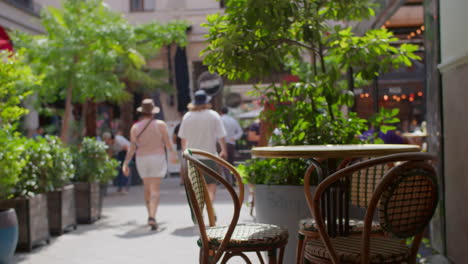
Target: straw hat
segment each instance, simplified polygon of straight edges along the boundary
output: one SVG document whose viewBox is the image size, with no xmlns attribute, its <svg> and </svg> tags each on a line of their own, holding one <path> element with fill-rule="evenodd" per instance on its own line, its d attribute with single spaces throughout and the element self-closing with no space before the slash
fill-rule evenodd
<svg viewBox="0 0 468 264">
<path fill-rule="evenodd" d="M 137 112 L 139 112 L 145 114 L 155 114 L 160 112 L 160 108 L 154 105 L 154 103 L 153 99 L 144 99 L 142 102 L 141 106 L 137 108 Z"/>
</svg>

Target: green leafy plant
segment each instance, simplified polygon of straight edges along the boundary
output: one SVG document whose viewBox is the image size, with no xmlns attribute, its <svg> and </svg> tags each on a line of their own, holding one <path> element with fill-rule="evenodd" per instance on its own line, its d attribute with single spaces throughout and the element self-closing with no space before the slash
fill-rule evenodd
<svg viewBox="0 0 468 264">
<path fill-rule="evenodd" d="M 23 155 L 23 159 L 28 159 L 24 167 L 16 187 L 16 196 L 25 196 L 39 193 L 43 193 L 56 190 L 64 186 L 69 183 L 74 175 L 75 171 L 73 163 L 73 158 L 70 149 L 64 146 L 58 138 L 53 136 L 48 136 L 25 140 L 23 144 L 25 148 Z"/>
<path fill-rule="evenodd" d="M 82 103 L 86 107 L 91 108 L 94 103 L 104 101 L 121 102 L 130 97 L 129 90 L 125 89 L 124 80 L 138 80 L 142 83 L 153 85 L 162 81 L 154 77 L 153 72 L 145 67 L 146 63 L 145 51 L 153 49 L 153 57 L 161 46 L 175 42 L 184 43 L 186 36 L 185 31 L 187 27 L 186 23 L 180 22 L 173 22 L 163 25 L 156 23 L 139 26 L 133 26 L 119 13 L 111 11 L 101 0 L 64 0 L 60 9 L 49 7 L 41 14 L 42 25 L 48 34 L 33 36 L 18 32 L 13 35 L 16 47 L 24 49 L 30 62 L 34 67 L 35 71 L 45 76 L 44 83 L 37 91 L 41 102 L 48 102 L 65 101 L 65 109 L 61 134 L 61 139 L 67 144 L 69 137 L 69 130 L 73 103 Z M 95 111 L 90 111 L 89 120 L 95 118 Z M 84 122 L 91 126 L 97 122 Z"/>
<path fill-rule="evenodd" d="M 95 140 L 96 139 L 85 137 L 78 148 L 75 149 L 74 156 L 74 161 L 76 169 L 76 174 L 75 181 L 80 182 L 100 182 L 105 183 L 116 176 L 118 172 L 117 169 L 119 165 L 118 161 L 109 157 L 107 153 L 107 146 L 104 142 Z"/>
<path fill-rule="evenodd" d="M 21 106 L 21 102 L 26 99 L 28 95 L 30 95 L 33 87 L 40 83 L 40 78 L 34 74 L 23 58 L 22 54 L 12 54 L 5 51 L 0 51 L 0 59 L 1 63 L 0 72 L 0 129 L 7 129 L 13 126 L 20 118 L 29 111 Z"/>
<path fill-rule="evenodd" d="M 14 133 L 8 130 L 0 129 L 0 200 L 12 198 L 16 191 L 17 184 L 19 180 L 22 173 L 23 168 L 26 164 L 28 160 L 24 155 L 25 148 L 23 143 L 24 139 L 17 133 Z"/>
<path fill-rule="evenodd" d="M 406 44 L 398 46 L 392 43 L 398 40 L 386 29 L 373 29 L 358 37 L 348 25 L 354 22 L 369 18 L 374 15 L 373 0 L 332 1 L 312 0 L 273 0 L 269 1 L 229 0 L 224 14 L 216 14 L 209 16 L 205 25 L 209 31 L 208 37 L 209 45 L 203 50 L 204 62 L 213 71 L 232 79 L 250 80 L 254 78 L 262 80 L 276 72 L 289 72 L 300 79 L 294 83 L 279 82 L 266 86 L 256 86 L 254 93 L 261 97 L 267 107 L 261 117 L 276 131 L 270 141 L 273 145 L 336 144 L 363 143 L 358 136 L 368 128 L 369 122 L 349 110 L 355 104 L 351 83 L 358 87 L 368 84 L 381 74 L 401 66 L 411 66 L 411 60 L 421 59 L 414 53 L 418 46 Z M 389 129 L 396 117 L 383 110 L 370 120 L 381 129 Z M 297 167 L 291 166 L 287 160 L 270 161 L 284 164 L 275 167 L 284 167 L 288 174 Z M 262 179 L 269 176 L 265 175 L 256 177 Z M 255 161 L 251 166 L 257 166 Z M 265 161 L 258 161 L 259 165 Z"/>
<path fill-rule="evenodd" d="M 308 165 L 307 161 L 302 159 L 250 159 L 244 164 L 240 164 L 237 168 L 242 178 L 244 183 L 276 185 L 303 185 L 303 177 Z"/>
<path fill-rule="evenodd" d="M 22 101 L 26 99 L 31 92 L 32 88 L 40 83 L 40 77 L 33 74 L 32 70 L 23 58 L 21 53 L 12 54 L 4 51 L 0 51 L 0 59 L 1 63 L 0 72 L 0 199 L 8 199 L 13 197 L 16 191 L 16 187 L 23 168 L 27 164 L 28 157 L 23 155 L 25 148 L 23 143 L 24 139 L 19 133 L 15 132 L 17 124 L 21 117 L 29 111 L 21 106 Z"/>
<path fill-rule="evenodd" d="M 398 113 L 399 113 L 399 109 L 387 109 L 381 108 L 378 115 L 374 115 L 368 120 L 371 125 L 372 131 L 372 135 L 366 139 L 366 142 L 371 143 L 375 143 L 377 144 L 384 143 L 382 139 L 379 136 L 380 132 L 384 134 L 392 130 L 396 129 L 395 123 L 397 123 L 400 121 L 397 117 Z"/>
</svg>

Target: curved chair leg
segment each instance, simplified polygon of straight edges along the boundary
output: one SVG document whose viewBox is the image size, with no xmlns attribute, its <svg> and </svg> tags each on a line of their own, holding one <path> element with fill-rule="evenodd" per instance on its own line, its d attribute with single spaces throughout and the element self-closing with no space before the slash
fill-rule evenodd
<svg viewBox="0 0 468 264">
<path fill-rule="evenodd" d="M 302 264 L 303 262 L 303 252 L 304 242 L 305 236 L 303 234 L 299 233 L 298 234 L 298 242 L 296 250 L 296 264 Z"/>
<path fill-rule="evenodd" d="M 278 260 L 278 264 L 282 264 L 283 262 L 285 247 L 286 246 L 284 246 L 280 248 L 279 256 Z"/>
<path fill-rule="evenodd" d="M 199 257 L 199 262 L 200 264 L 204 264 L 205 260 L 204 262 L 204 255 L 203 257 L 204 253 L 203 255 L 203 250 L 200 246 Z"/>
<path fill-rule="evenodd" d="M 257 256 L 261 264 L 265 264 L 264 260 L 260 252 L 258 251 L 256 251 Z"/>
<path fill-rule="evenodd" d="M 277 251 L 276 249 L 272 249 L 268 251 L 268 258 L 269 264 L 277 264 Z"/>
</svg>

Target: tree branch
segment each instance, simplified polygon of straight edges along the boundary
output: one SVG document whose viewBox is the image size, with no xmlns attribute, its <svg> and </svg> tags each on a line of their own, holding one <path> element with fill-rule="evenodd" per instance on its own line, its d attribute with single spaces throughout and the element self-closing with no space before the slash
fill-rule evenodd
<svg viewBox="0 0 468 264">
<path fill-rule="evenodd" d="M 283 38 L 279 38 L 281 39 L 272 40 L 275 42 L 281 43 L 285 43 L 300 46 L 310 50 L 315 50 L 313 46 L 309 46 L 301 42 L 295 40 Z"/>
</svg>

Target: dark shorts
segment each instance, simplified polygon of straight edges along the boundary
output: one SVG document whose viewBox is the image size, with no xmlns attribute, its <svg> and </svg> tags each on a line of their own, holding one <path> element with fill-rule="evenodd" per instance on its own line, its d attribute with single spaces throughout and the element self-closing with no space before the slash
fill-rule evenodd
<svg viewBox="0 0 468 264">
<path fill-rule="evenodd" d="M 215 162 L 211 160 L 206 160 L 200 159 L 201 162 L 219 174 L 217 175 L 221 174 L 218 172 L 220 172 L 219 167 L 216 162 Z M 204 177 L 207 184 L 216 184 L 217 182 L 218 181 L 214 178 L 206 174 L 204 174 Z"/>
</svg>

